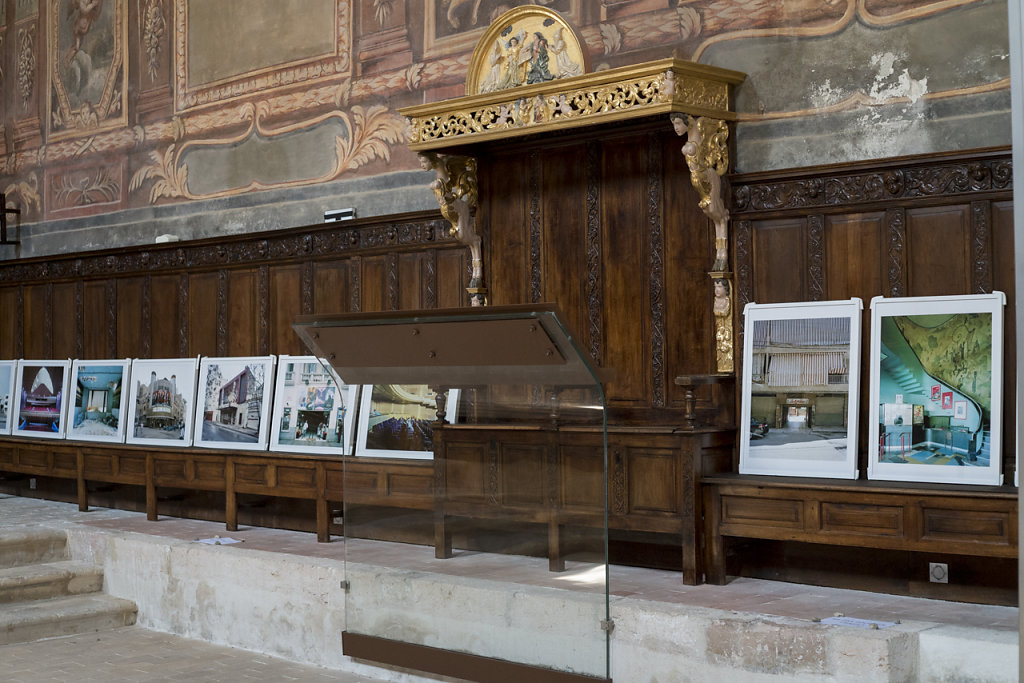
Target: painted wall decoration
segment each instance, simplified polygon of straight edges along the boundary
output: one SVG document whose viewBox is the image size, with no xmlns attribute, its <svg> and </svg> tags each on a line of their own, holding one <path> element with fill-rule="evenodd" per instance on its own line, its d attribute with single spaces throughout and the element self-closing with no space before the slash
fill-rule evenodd
<svg viewBox="0 0 1024 683">
<path fill-rule="evenodd" d="M 1002 346 L 1004 294 L 996 292 L 987 295 L 876 299 L 872 301 L 870 416 L 869 421 L 869 478 L 908 481 L 944 482 L 1001 485 Z M 937 403 L 931 399 L 937 383 L 941 400 Z"/>
<path fill-rule="evenodd" d="M 265 450 L 267 446 L 271 405 L 273 398 L 275 356 L 260 357 L 202 358 L 200 362 L 197 396 L 195 404 L 195 431 L 193 443 L 198 446 L 253 450 Z"/>
<path fill-rule="evenodd" d="M 16 406 L 12 411 L 13 423 L 12 434 L 35 438 L 59 439 L 64 438 L 65 430 L 64 409 L 68 394 L 68 378 L 71 361 L 43 360 L 22 360 L 18 362 L 14 396 Z"/>
<path fill-rule="evenodd" d="M 0 190 L 23 211 L 22 224 L 92 218 L 81 225 L 63 222 L 51 229 L 25 231 L 20 257 L 150 241 L 156 233 L 171 232 L 183 239 L 210 235 L 218 221 L 197 225 L 180 205 L 213 200 L 231 200 L 205 209 L 235 213 L 234 230 L 262 230 L 314 223 L 338 197 L 376 203 L 356 210 L 396 213 L 430 206 L 430 194 L 406 145 L 400 107 L 463 95 L 472 53 L 495 19 L 520 3 L 491 0 L 258 0 L 226 4 L 217 0 L 139 0 L 137 21 L 128 22 L 128 0 L 50 0 L 15 3 L 14 21 L 0 26 L 5 100 L 0 119 Z M 1006 32 L 991 29 L 1006 23 L 1006 3 L 981 0 L 829 0 L 690 2 L 535 0 L 526 9 L 557 12 L 581 38 L 581 55 L 596 71 L 672 55 L 749 74 L 737 92 L 736 171 L 750 171 L 963 148 L 1009 144 L 1009 81 Z M 559 65 L 558 35 L 524 28 L 523 42 L 547 51 L 548 74 L 571 73 L 573 64 Z M 127 219 L 125 211 L 160 209 L 160 228 Z M 508 57 L 488 41 L 487 56 Z M 226 29 L 239 38 L 230 44 L 219 39 Z M 0 259 L 13 257 L 13 248 L 0 246 Z M 536 73 L 544 76 L 539 57 L 530 60 Z"/>
<path fill-rule="evenodd" d="M 49 68 L 48 75 L 47 128 L 49 137 L 55 138 L 94 133 L 100 130 L 127 126 L 127 92 L 125 48 L 127 41 L 127 0 L 50 0 L 48 11 L 47 55 Z"/>
<path fill-rule="evenodd" d="M 126 431 L 128 396 L 130 388 L 131 359 L 115 360 L 76 360 L 72 364 L 66 415 L 67 439 L 119 443 L 124 441 Z"/>
<path fill-rule="evenodd" d="M 785 304 L 749 304 L 745 307 L 744 370 L 742 381 L 742 425 L 748 425 L 745 436 L 741 431 L 739 471 L 745 474 L 857 478 L 857 441 L 859 402 L 861 299 Z"/>
</svg>

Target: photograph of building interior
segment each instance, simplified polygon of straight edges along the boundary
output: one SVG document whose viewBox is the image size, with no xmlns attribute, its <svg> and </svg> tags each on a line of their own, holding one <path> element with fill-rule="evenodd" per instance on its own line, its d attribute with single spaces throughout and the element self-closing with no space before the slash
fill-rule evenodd
<svg viewBox="0 0 1024 683">
<path fill-rule="evenodd" d="M 1013 211 L 1024 139 L 1020 1 L 994 0 L 0 0 L 0 362 L 42 358 L 8 412 L 33 430 L 53 427 L 35 416 L 66 394 L 44 368 L 73 359 L 133 359 L 125 442 L 98 442 L 13 429 L 0 436 L 0 662 L 16 662 L 14 680 L 61 680 L 60 667 L 86 666 L 104 680 L 136 680 L 146 665 L 139 640 L 208 655 L 165 656 L 153 678 L 444 681 L 1015 681 L 1018 667 L 1017 280 L 1024 221 Z M 977 295 L 1004 292 L 1000 416 L 986 421 L 986 392 L 971 344 L 932 334 L 939 351 L 960 348 L 978 378 L 948 373 L 918 348 L 912 328 L 942 324 L 910 314 L 886 322 L 878 421 L 869 402 L 871 312 L 861 312 L 858 377 L 850 377 L 841 329 L 746 329 L 746 305 Z M 275 381 L 235 368 L 196 388 L 200 360 L 315 356 L 347 386 L 427 387 L 377 396 L 378 452 L 360 454 L 346 399 L 313 382 L 318 394 L 259 424 L 290 447 L 201 441 L 206 425 L 250 438 L 256 412 L 247 386 Z M 847 476 L 740 473 L 740 443 L 793 456 L 805 442 L 836 440 L 855 435 Z M 920 465 L 988 471 L 999 485 L 868 477 L 872 466 Z M 67 560 L 92 578 L 21 590 L 31 575 L 64 573 Z M 108 406 L 96 386 L 77 385 L 86 401 L 84 420 Z M 742 413 L 743 380 L 758 376 L 750 424 Z M 743 344 L 765 331 L 763 353 L 747 367 Z M 858 420 L 850 421 L 848 387 L 857 381 Z M 953 317 L 981 336 L 982 320 Z"/>
</svg>

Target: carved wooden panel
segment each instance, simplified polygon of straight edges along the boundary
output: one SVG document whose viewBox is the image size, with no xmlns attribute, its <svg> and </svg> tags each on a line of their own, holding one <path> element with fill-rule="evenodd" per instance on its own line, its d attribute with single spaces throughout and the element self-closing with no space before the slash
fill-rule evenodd
<svg viewBox="0 0 1024 683">
<path fill-rule="evenodd" d="M 0 358 L 9 359 L 21 357 L 19 352 L 16 348 L 17 343 L 22 341 L 22 335 L 16 331 L 23 319 L 17 314 L 19 301 L 19 288 L 15 287 L 0 288 L 0 310 L 8 312 L 0 316 Z M 75 311 L 77 316 L 81 315 L 81 311 Z"/>
<path fill-rule="evenodd" d="M 258 354 L 259 329 L 258 320 L 260 309 L 257 291 L 258 270 L 247 269 L 231 271 L 228 275 L 228 285 L 227 296 L 230 303 L 226 316 L 228 330 L 226 336 L 226 356 L 249 356 Z"/>
<path fill-rule="evenodd" d="M 804 529 L 804 505 L 802 500 L 796 499 L 771 498 L 771 499 L 739 495 L 722 495 L 721 500 L 721 519 L 723 524 L 737 524 L 775 528 Z"/>
<path fill-rule="evenodd" d="M 681 498 L 679 489 L 682 478 L 678 469 L 677 453 L 671 449 L 631 448 L 627 452 L 629 475 L 629 512 L 636 513 L 682 514 L 680 507 Z"/>
<path fill-rule="evenodd" d="M 129 357 L 138 353 L 140 339 L 144 336 L 149 337 L 150 330 L 144 328 L 142 320 L 145 278 L 141 277 L 119 279 L 117 283 L 116 300 L 116 354 L 112 357 Z"/>
<path fill-rule="evenodd" d="M 837 503 L 825 501 L 820 503 L 820 512 L 821 528 L 823 532 L 871 534 L 885 536 L 902 536 L 904 532 L 903 525 L 903 508 L 896 506 L 875 505 L 869 504 Z"/>
<path fill-rule="evenodd" d="M 51 295 L 54 314 L 52 338 L 52 358 L 78 358 L 76 324 L 80 311 L 76 303 L 76 286 L 72 283 L 54 284 Z"/>
<path fill-rule="evenodd" d="M 386 476 L 386 490 L 388 496 L 406 496 L 431 497 L 433 489 L 433 479 L 427 471 L 419 474 L 405 473 L 391 473 Z"/>
<path fill-rule="evenodd" d="M 538 505 L 544 502 L 546 490 L 544 473 L 546 469 L 545 455 L 547 450 L 544 444 L 525 444 L 505 443 L 500 446 L 499 465 L 501 476 L 500 483 L 501 503 L 505 505 Z"/>
<path fill-rule="evenodd" d="M 189 335 L 188 342 L 189 355 L 203 355 L 218 356 L 217 344 L 218 312 L 227 305 L 220 301 L 222 294 L 220 279 L 217 273 L 203 272 L 188 276 L 187 327 Z"/>
<path fill-rule="evenodd" d="M 758 303 L 773 303 L 807 300 L 807 256 L 806 237 L 807 227 L 805 219 L 795 218 L 765 221 L 758 226 L 753 239 L 753 270 L 754 276 L 752 300 Z M 787 275 L 783 277 L 778 276 L 783 270 Z"/>
<path fill-rule="evenodd" d="M 456 440 L 445 444 L 446 459 L 444 473 L 448 496 L 450 500 L 483 502 L 486 498 L 486 477 L 488 457 L 486 444 L 478 443 L 467 443 Z"/>
<path fill-rule="evenodd" d="M 884 213 L 872 212 L 860 214 L 844 214 L 825 217 L 825 263 L 824 270 L 827 274 L 825 299 L 840 300 L 858 297 L 866 301 L 884 289 L 884 258 L 885 250 Z"/>
<path fill-rule="evenodd" d="M 151 334 L 150 353 L 143 357 L 164 358 L 172 358 L 178 356 L 178 334 L 180 327 L 180 311 L 178 303 L 178 277 L 163 275 L 151 278 L 149 303 L 150 309 L 150 330 Z"/>
<path fill-rule="evenodd" d="M 281 266 L 272 270 L 270 274 L 270 289 L 271 293 L 269 319 L 271 353 L 295 355 L 301 355 L 305 349 L 291 325 L 300 310 L 301 276 L 301 268 L 297 266 Z"/>
<path fill-rule="evenodd" d="M 561 487 L 558 496 L 563 506 L 577 510 L 597 511 L 603 507 L 604 489 L 604 465 L 600 450 L 595 439 L 588 445 L 566 445 L 565 441 L 582 441 L 571 437 L 563 439 L 563 444 L 560 449 L 559 458 L 560 475 L 557 479 Z"/>
<path fill-rule="evenodd" d="M 349 292 L 351 262 L 347 260 L 340 260 L 315 264 L 313 274 L 313 299 L 314 307 L 313 312 L 320 314 L 344 313 L 350 310 L 351 300 Z"/>
<path fill-rule="evenodd" d="M 907 263 L 909 292 L 914 296 L 928 296 L 972 293 L 971 241 L 970 237 L 968 205 L 958 205 L 913 209 L 906 212 L 907 223 L 908 257 Z"/>
</svg>

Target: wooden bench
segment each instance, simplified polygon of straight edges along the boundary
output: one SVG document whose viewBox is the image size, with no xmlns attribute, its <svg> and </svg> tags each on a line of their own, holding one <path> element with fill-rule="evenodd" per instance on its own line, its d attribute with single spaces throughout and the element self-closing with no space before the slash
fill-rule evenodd
<svg viewBox="0 0 1024 683">
<path fill-rule="evenodd" d="M 339 457 L 297 454 L 259 453 L 199 448 L 162 448 L 116 444 L 98 444 L 90 442 L 29 440 L 23 437 L 1 437 L 0 442 L 0 472 L 76 480 L 79 510 L 88 510 L 89 481 L 145 487 L 146 517 L 153 522 L 158 518 L 158 488 L 169 488 L 224 492 L 226 529 L 235 532 L 238 526 L 238 494 L 311 500 L 315 502 L 316 530 L 318 541 L 330 541 L 331 503 L 342 501 L 343 481 L 347 475 L 347 495 L 349 502 L 371 502 L 377 505 L 427 510 L 433 509 L 432 467 L 429 462 L 404 462 L 349 458 L 345 463 Z"/>
<path fill-rule="evenodd" d="M 1017 512 L 1017 488 L 984 486 L 757 476 L 730 474 L 706 477 L 703 482 L 706 582 L 720 585 L 726 582 L 724 537 L 792 541 L 843 546 L 1006 558 L 1016 558 L 1018 545 Z"/>
</svg>

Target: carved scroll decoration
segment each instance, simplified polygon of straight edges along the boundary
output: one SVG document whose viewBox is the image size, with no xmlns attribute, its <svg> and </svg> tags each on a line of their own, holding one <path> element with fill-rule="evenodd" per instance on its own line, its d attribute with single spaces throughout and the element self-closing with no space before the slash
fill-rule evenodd
<svg viewBox="0 0 1024 683">
<path fill-rule="evenodd" d="M 529 243 L 530 293 L 530 303 L 540 302 L 542 298 L 541 241 L 542 237 L 540 206 L 541 186 L 540 179 L 542 171 L 539 151 L 535 149 L 530 154 L 529 189 Z"/>
<path fill-rule="evenodd" d="M 602 282 L 602 249 L 601 242 L 602 232 L 600 208 L 600 190 L 599 177 L 600 149 L 596 143 L 590 142 L 587 147 L 586 166 L 587 187 L 586 200 L 587 223 L 586 228 L 586 254 L 587 272 L 585 289 L 588 314 L 588 332 L 589 352 L 594 362 L 600 365 L 601 361 L 602 335 L 602 322 L 601 313 L 603 309 Z"/>
<path fill-rule="evenodd" d="M 34 45 L 35 39 L 35 24 L 18 30 L 17 84 L 22 103 L 26 107 L 30 104 L 34 88 L 34 84 L 36 65 Z"/>
<path fill-rule="evenodd" d="M 144 11 L 142 38 L 147 60 L 147 71 L 151 80 L 155 81 L 159 75 L 159 57 L 164 44 L 164 39 L 167 32 L 167 23 L 164 16 L 163 0 L 147 0 Z"/>
<path fill-rule="evenodd" d="M 662 199 L 660 173 L 662 167 L 661 148 L 656 138 L 652 135 L 648 141 L 648 155 L 650 165 L 648 171 L 648 205 L 650 270 L 649 291 L 651 322 L 651 365 L 654 407 L 665 407 L 664 345 L 665 339 L 664 306 L 664 238 L 660 208 Z"/>
<path fill-rule="evenodd" d="M 906 234 L 906 218 L 904 209 L 891 209 L 886 212 L 885 219 L 889 234 L 888 241 L 888 255 L 889 259 L 888 278 L 888 292 L 890 297 L 900 297 L 905 295 L 906 287 L 905 256 Z"/>
<path fill-rule="evenodd" d="M 972 272 L 972 291 L 979 294 L 989 293 L 993 290 L 992 257 L 990 230 L 990 202 L 984 201 L 973 201 L 971 205 L 971 234 L 972 254 L 974 266 Z"/>
<path fill-rule="evenodd" d="M 808 217 L 808 244 L 809 284 L 809 300 L 818 301 L 824 300 L 824 219 L 821 214 L 815 214 Z"/>
<path fill-rule="evenodd" d="M 472 306 L 485 306 L 487 302 L 487 290 L 485 285 L 482 255 L 482 241 L 475 228 L 475 211 L 478 199 L 477 164 L 475 159 L 465 156 L 440 154 L 432 152 L 421 152 L 419 156 L 422 169 L 436 171 L 436 178 L 430 185 L 438 201 L 442 214 L 451 224 L 449 234 L 457 238 L 459 242 L 469 247 L 472 260 L 472 272 L 470 284 L 467 288 Z"/>
</svg>

